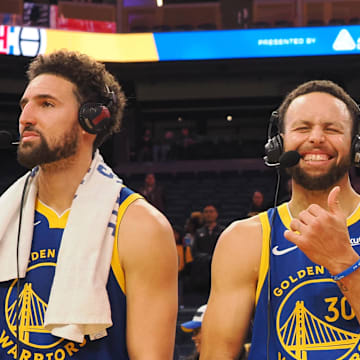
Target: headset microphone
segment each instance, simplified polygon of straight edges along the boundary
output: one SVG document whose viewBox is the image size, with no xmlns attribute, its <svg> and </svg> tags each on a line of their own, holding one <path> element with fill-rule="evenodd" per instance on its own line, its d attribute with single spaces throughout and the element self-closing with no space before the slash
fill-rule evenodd
<svg viewBox="0 0 360 360">
<path fill-rule="evenodd" d="M 300 154 L 296 151 L 289 151 L 281 154 L 278 161 L 274 163 L 269 162 L 267 156 L 264 157 L 264 161 L 267 166 L 276 168 L 279 167 L 283 169 L 284 168 L 288 168 L 294 166 L 299 162 L 300 158 Z"/>
<path fill-rule="evenodd" d="M 280 157 L 279 160 L 279 164 L 280 168 L 289 168 L 295 166 L 299 161 L 301 157 L 299 153 L 296 151 L 295 151 L 291 150 L 293 151 L 288 151 L 283 153 Z"/>
<path fill-rule="evenodd" d="M 0 149 L 8 149 L 12 148 L 13 142 L 13 137 L 12 133 L 7 130 L 0 130 Z"/>
</svg>

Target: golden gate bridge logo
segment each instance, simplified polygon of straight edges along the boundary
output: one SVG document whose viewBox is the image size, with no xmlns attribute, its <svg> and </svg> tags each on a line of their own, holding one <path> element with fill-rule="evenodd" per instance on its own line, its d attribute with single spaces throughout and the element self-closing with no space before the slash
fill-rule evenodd
<svg viewBox="0 0 360 360">
<path fill-rule="evenodd" d="M 19 296 L 19 338 L 22 342 L 29 343 L 29 335 L 31 332 L 42 333 L 50 333 L 43 328 L 45 313 L 47 308 L 47 304 L 34 292 L 30 283 L 25 283 L 24 287 Z M 15 300 L 9 307 L 7 310 L 9 321 L 9 327 L 12 332 L 16 334 L 17 320 L 17 301 Z"/>
<path fill-rule="evenodd" d="M 330 350 L 344 350 L 344 353 L 351 350 L 357 343 L 360 338 L 359 334 L 340 329 L 325 322 L 313 315 L 304 305 L 304 301 L 297 301 L 295 305 L 294 309 L 284 324 L 280 327 L 279 334 L 285 350 L 293 357 L 298 360 L 307 360 L 309 351 Z"/>
<path fill-rule="evenodd" d="M 32 283 L 26 282 L 23 287 L 23 288 L 18 297 L 14 295 L 17 279 L 15 279 L 7 294 L 5 305 L 5 314 L 8 327 L 15 338 L 17 334 L 17 323 L 18 321 L 19 333 L 19 339 L 25 344 L 35 348 L 44 349 L 52 348 L 62 342 L 65 339 L 54 337 L 49 330 L 44 329 L 44 320 L 48 304 L 33 290 Z M 28 271 L 30 271 L 43 266 L 56 266 L 52 263 L 46 263 L 42 264 L 38 264 L 29 268 Z"/>
</svg>

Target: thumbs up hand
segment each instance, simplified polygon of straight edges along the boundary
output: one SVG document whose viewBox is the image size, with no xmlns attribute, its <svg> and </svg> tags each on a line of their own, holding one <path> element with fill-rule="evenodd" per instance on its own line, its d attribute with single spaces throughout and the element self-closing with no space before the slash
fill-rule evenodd
<svg viewBox="0 0 360 360">
<path fill-rule="evenodd" d="M 297 245 L 299 249 L 303 251 L 308 258 L 315 263 L 324 266 L 333 275 L 339 273 L 348 267 L 352 260 L 357 257 L 356 253 L 352 248 L 346 222 L 346 216 L 341 208 L 339 200 L 340 187 L 336 186 L 330 192 L 328 196 L 328 211 L 316 204 L 312 204 L 305 210 L 300 213 L 297 219 L 293 219 L 290 224 L 291 230 L 286 230 L 284 233 L 285 238 Z"/>
</svg>

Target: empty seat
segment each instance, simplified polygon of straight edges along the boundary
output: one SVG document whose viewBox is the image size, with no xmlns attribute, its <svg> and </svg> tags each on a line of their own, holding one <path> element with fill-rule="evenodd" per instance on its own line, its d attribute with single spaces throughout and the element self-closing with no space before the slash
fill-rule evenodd
<svg viewBox="0 0 360 360">
<path fill-rule="evenodd" d="M 252 23 L 251 27 L 254 28 L 270 28 L 271 26 L 272 25 L 268 22 L 264 21 L 257 21 L 253 23 Z"/>
<path fill-rule="evenodd" d="M 354 18 L 350 18 L 348 24 L 351 25 L 356 25 L 360 24 L 360 18 L 358 17 L 352 17 Z"/>
<path fill-rule="evenodd" d="M 182 24 L 178 25 L 174 27 L 174 31 L 190 31 L 194 30 L 194 26 L 189 24 Z"/>
<path fill-rule="evenodd" d="M 277 27 L 284 27 L 282 28 L 289 27 L 293 27 L 294 25 L 292 21 L 284 20 L 277 20 L 277 22 L 276 20 L 274 24 L 276 28 Z"/>
<path fill-rule="evenodd" d="M 130 32 L 134 33 L 138 33 L 151 32 L 150 28 L 146 26 L 138 25 L 134 26 L 133 25 L 130 29 Z"/>
<path fill-rule="evenodd" d="M 204 24 L 199 24 L 197 27 L 197 29 L 202 30 L 216 30 L 217 28 L 216 24 L 212 23 L 202 23 Z"/>
<path fill-rule="evenodd" d="M 345 19 L 335 18 L 333 18 L 329 20 L 328 25 L 332 26 L 345 25 L 346 23 Z"/>
<path fill-rule="evenodd" d="M 325 25 L 323 21 L 324 20 L 316 19 L 310 19 L 309 21 L 308 19 L 307 26 L 323 26 Z"/>
<path fill-rule="evenodd" d="M 169 32 L 173 29 L 168 25 L 158 25 L 156 26 L 155 26 L 151 29 L 155 32 Z"/>
</svg>

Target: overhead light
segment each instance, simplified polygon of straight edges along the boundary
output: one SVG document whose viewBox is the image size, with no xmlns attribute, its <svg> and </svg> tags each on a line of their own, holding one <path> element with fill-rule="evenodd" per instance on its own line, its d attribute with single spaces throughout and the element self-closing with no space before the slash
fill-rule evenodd
<svg viewBox="0 0 360 360">
<path fill-rule="evenodd" d="M 229 122 L 231 122 L 233 119 L 232 114 L 231 116 L 230 114 L 226 116 L 226 120 Z"/>
<path fill-rule="evenodd" d="M 162 7 L 163 5 L 163 0 L 156 0 L 156 2 L 158 7 Z"/>
<path fill-rule="evenodd" d="M 182 122 L 183 120 L 184 119 L 180 116 L 178 116 L 177 120 L 178 122 Z"/>
</svg>

